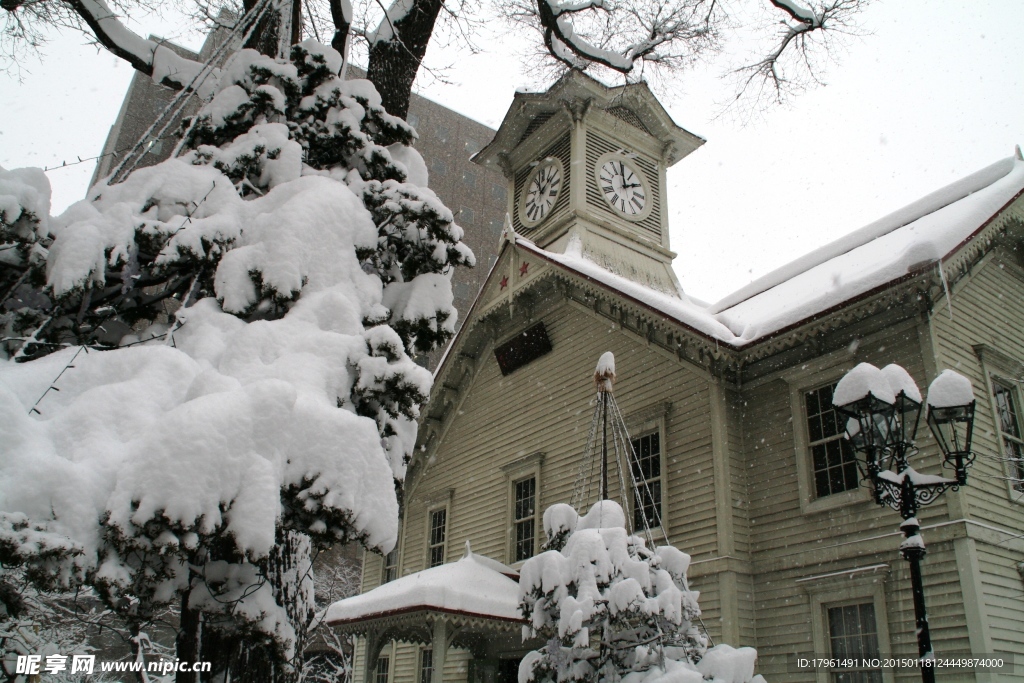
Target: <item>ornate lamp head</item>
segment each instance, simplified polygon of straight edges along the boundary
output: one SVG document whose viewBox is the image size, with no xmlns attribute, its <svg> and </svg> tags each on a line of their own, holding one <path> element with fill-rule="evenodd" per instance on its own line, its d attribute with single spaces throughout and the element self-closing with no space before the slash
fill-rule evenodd
<svg viewBox="0 0 1024 683">
<path fill-rule="evenodd" d="M 891 435 L 896 399 L 887 379 L 877 367 L 867 363 L 860 363 L 841 379 L 833 394 L 833 404 L 839 413 L 848 418 L 847 433 L 857 450 L 865 453 L 870 464 L 878 456 L 877 451 L 886 447 Z"/>
<path fill-rule="evenodd" d="M 897 364 L 889 364 L 882 369 L 881 373 L 889 383 L 890 387 L 895 395 L 894 410 L 896 419 L 893 424 L 892 436 L 889 445 L 894 447 L 897 443 L 910 444 L 915 440 L 919 422 L 922 405 L 922 396 L 915 382 L 906 370 Z"/>
<path fill-rule="evenodd" d="M 976 403 L 970 380 L 947 368 L 931 384 L 928 391 L 928 424 L 944 456 L 944 465 L 955 470 L 958 483 L 962 485 L 966 483 L 967 475 L 966 469 L 973 464 L 974 456 L 971 451 L 975 407 Z"/>
</svg>

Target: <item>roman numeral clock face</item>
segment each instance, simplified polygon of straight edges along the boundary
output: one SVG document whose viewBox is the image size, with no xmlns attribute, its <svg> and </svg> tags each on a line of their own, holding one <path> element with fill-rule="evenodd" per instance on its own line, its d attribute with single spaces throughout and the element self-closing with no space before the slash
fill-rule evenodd
<svg viewBox="0 0 1024 683">
<path fill-rule="evenodd" d="M 546 218 L 553 208 L 560 192 L 563 181 L 561 164 L 557 160 L 549 159 L 540 163 L 526 186 L 523 196 L 520 212 L 521 218 L 526 225 L 536 225 Z"/>
<path fill-rule="evenodd" d="M 647 190 L 639 172 L 629 162 L 619 158 L 612 158 L 604 161 L 599 166 L 597 172 L 598 185 L 604 198 L 615 211 L 628 218 L 639 218 L 647 205 Z"/>
</svg>

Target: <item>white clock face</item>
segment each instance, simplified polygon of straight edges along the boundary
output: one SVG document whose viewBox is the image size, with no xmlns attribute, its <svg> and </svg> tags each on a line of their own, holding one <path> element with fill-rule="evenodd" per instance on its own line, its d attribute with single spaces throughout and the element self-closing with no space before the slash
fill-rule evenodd
<svg viewBox="0 0 1024 683">
<path fill-rule="evenodd" d="M 643 212 L 647 202 L 647 194 L 639 173 L 627 162 L 621 159 L 614 158 L 606 161 L 600 166 L 598 173 L 598 184 L 605 199 L 618 212 L 628 217 L 634 217 Z"/>
<path fill-rule="evenodd" d="M 548 161 L 539 166 L 526 187 L 522 209 L 522 216 L 525 222 L 533 224 L 539 223 L 548 215 L 555 204 L 562 185 L 562 174 L 561 165 L 554 161 Z"/>
</svg>

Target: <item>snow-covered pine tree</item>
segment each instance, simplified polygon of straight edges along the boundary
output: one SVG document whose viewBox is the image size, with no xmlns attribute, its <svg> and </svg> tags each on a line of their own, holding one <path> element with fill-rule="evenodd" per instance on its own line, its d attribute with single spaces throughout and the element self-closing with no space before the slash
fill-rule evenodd
<svg viewBox="0 0 1024 683">
<path fill-rule="evenodd" d="M 627 533 L 625 516 L 619 504 L 606 500 L 597 503 L 581 518 L 570 505 L 558 504 L 545 510 L 544 525 L 548 540 L 545 551 L 525 562 L 520 573 L 520 606 L 527 623 L 523 638 L 542 638 L 547 644 L 523 658 L 519 671 L 519 683 L 560 683 L 588 681 L 594 683 L 705 683 L 709 681 L 755 683 L 764 679 L 753 674 L 756 652 L 750 648 L 734 649 L 726 644 L 707 649 L 707 640 L 696 625 L 700 614 L 697 592 L 689 590 L 686 576 L 691 557 L 670 545 L 649 548 L 646 539 Z"/>
<path fill-rule="evenodd" d="M 25 515 L 41 532 L 71 539 L 76 552 L 62 555 L 61 577 L 93 586 L 138 632 L 158 606 L 180 600 L 183 610 L 177 656 L 184 660 L 213 659 L 243 678 L 288 680 L 312 610 L 309 547 L 359 540 L 372 549 L 387 550 L 395 541 L 397 521 L 396 481 L 401 481 L 415 440 L 415 417 L 429 390 L 430 376 L 409 354 L 433 349 L 455 331 L 449 269 L 474 262 L 453 216 L 426 186 L 426 166 L 409 144 L 416 134 L 404 122 L 385 113 L 369 82 L 339 80 L 341 56 L 308 40 L 283 61 L 243 50 L 223 69 L 215 95 L 190 124 L 181 156 L 135 172 L 116 185 L 101 184 L 57 219 L 42 220 L 23 199 L 3 197 L 3 207 L 21 205 L 21 218 L 5 219 L 4 239 L 18 248 L 16 267 L 46 283 L 42 290 L 18 273 L 2 306 L 10 359 L 0 362 L 0 427 L 6 435 L 0 469 L 8 533 Z M 81 347 L 113 350 L 80 354 Z M 31 562 L 32 546 L 18 549 Z"/>
</svg>

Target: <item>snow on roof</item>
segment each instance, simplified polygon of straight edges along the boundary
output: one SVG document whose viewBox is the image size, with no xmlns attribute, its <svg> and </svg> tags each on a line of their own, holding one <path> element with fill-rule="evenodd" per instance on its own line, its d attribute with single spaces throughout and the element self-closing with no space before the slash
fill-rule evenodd
<svg viewBox="0 0 1024 683">
<path fill-rule="evenodd" d="M 709 307 L 684 295 L 677 297 L 660 292 L 615 274 L 589 260 L 570 244 L 565 254 L 545 251 L 517 234 L 516 245 L 616 291 L 711 338 L 740 348 L 947 257 L 979 230 L 1004 207 L 1024 193 L 1024 159 L 1010 157 L 966 177 L 832 243 L 810 253 L 744 287 Z"/>
<path fill-rule="evenodd" d="M 416 609 L 431 609 L 510 620 L 521 620 L 518 582 L 505 575 L 513 570 L 491 559 L 468 552 L 458 561 L 417 572 L 382 585 L 363 594 L 344 599 L 331 605 L 327 613 L 327 623 L 334 624 L 363 620 Z"/>
<path fill-rule="evenodd" d="M 738 344 L 747 344 L 894 280 L 924 265 L 946 257 L 1024 190 L 1024 161 L 1009 157 L 921 199 L 904 208 L 804 256 L 748 285 L 710 307 L 707 311 L 735 332 Z"/>
<path fill-rule="evenodd" d="M 609 271 L 583 256 L 570 247 L 565 254 L 546 251 L 538 247 L 527 239 L 516 235 L 516 246 L 531 252 L 546 260 L 560 265 L 585 277 L 631 298 L 673 319 L 686 325 L 707 336 L 732 344 L 736 336 L 724 325 L 716 320 L 702 307 L 688 299 L 659 292 L 634 281 Z"/>
</svg>

